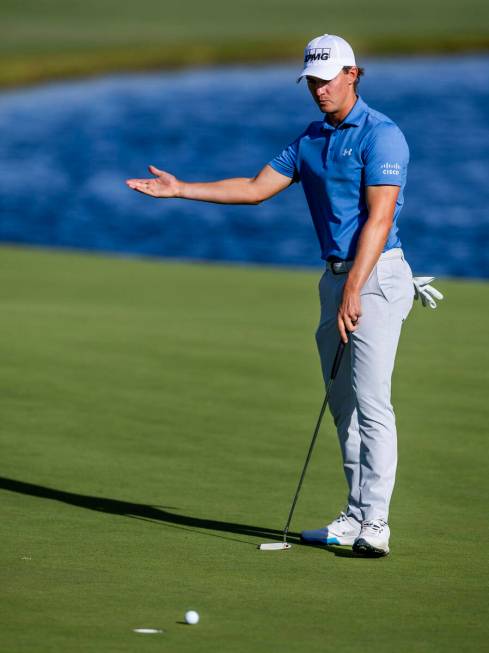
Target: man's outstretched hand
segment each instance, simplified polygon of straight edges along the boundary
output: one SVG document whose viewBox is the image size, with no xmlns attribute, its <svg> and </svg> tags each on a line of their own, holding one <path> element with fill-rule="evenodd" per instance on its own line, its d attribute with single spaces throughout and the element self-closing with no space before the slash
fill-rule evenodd
<svg viewBox="0 0 489 653">
<path fill-rule="evenodd" d="M 148 168 L 149 172 L 154 175 L 154 178 L 146 179 L 130 179 L 126 180 L 127 187 L 147 195 L 157 198 L 168 198 L 179 197 L 180 189 L 180 183 L 176 177 L 151 165 Z"/>
</svg>

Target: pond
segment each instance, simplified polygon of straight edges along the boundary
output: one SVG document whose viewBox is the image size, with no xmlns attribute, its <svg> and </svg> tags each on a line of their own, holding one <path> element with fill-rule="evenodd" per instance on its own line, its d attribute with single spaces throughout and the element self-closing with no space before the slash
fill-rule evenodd
<svg viewBox="0 0 489 653">
<path fill-rule="evenodd" d="M 319 250 L 301 186 L 293 187 L 259 206 L 224 206 L 176 200 L 155 200 L 130 191 L 123 182 L 128 177 L 145 176 L 149 162 L 186 180 L 209 180 L 233 176 L 252 176 L 312 121 L 322 119 L 304 84 L 296 85 L 297 67 L 289 65 L 261 67 L 233 67 L 118 76 L 54 84 L 0 93 L 0 130 L 3 138 L 0 154 L 0 241 L 176 258 L 302 266 L 321 266 Z M 404 130 L 411 152 L 405 205 L 400 217 L 400 234 L 407 257 L 416 273 L 489 278 L 488 244 L 489 168 L 489 55 L 426 58 L 368 59 L 359 90 L 366 103 L 391 117 Z"/>
</svg>

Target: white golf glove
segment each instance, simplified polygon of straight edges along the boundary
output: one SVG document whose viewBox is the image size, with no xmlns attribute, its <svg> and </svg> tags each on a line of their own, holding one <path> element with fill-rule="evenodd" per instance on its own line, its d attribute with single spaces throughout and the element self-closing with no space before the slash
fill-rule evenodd
<svg viewBox="0 0 489 653">
<path fill-rule="evenodd" d="M 424 308 L 428 306 L 434 310 L 437 306 L 436 300 L 440 301 L 444 299 L 444 295 L 435 288 L 429 284 L 434 281 L 435 277 L 413 277 L 413 282 L 415 290 L 415 300 L 421 299 L 421 301 Z"/>
</svg>

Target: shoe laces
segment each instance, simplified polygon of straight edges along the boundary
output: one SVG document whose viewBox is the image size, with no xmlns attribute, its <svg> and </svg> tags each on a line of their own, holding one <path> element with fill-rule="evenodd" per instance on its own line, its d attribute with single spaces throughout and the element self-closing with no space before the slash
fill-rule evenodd
<svg viewBox="0 0 489 653">
<path fill-rule="evenodd" d="M 380 519 L 378 520 L 370 520 L 362 522 L 362 530 L 368 530 L 372 531 L 376 536 L 382 533 L 387 523 L 385 520 Z"/>
</svg>

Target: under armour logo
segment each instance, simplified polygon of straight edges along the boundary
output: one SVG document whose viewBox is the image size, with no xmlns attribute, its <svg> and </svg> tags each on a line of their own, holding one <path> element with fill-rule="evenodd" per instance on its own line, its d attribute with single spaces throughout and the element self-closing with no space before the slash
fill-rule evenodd
<svg viewBox="0 0 489 653">
<path fill-rule="evenodd" d="M 351 156 L 352 152 L 352 148 L 346 149 L 348 148 L 345 148 L 342 153 L 343 156 Z"/>
</svg>

